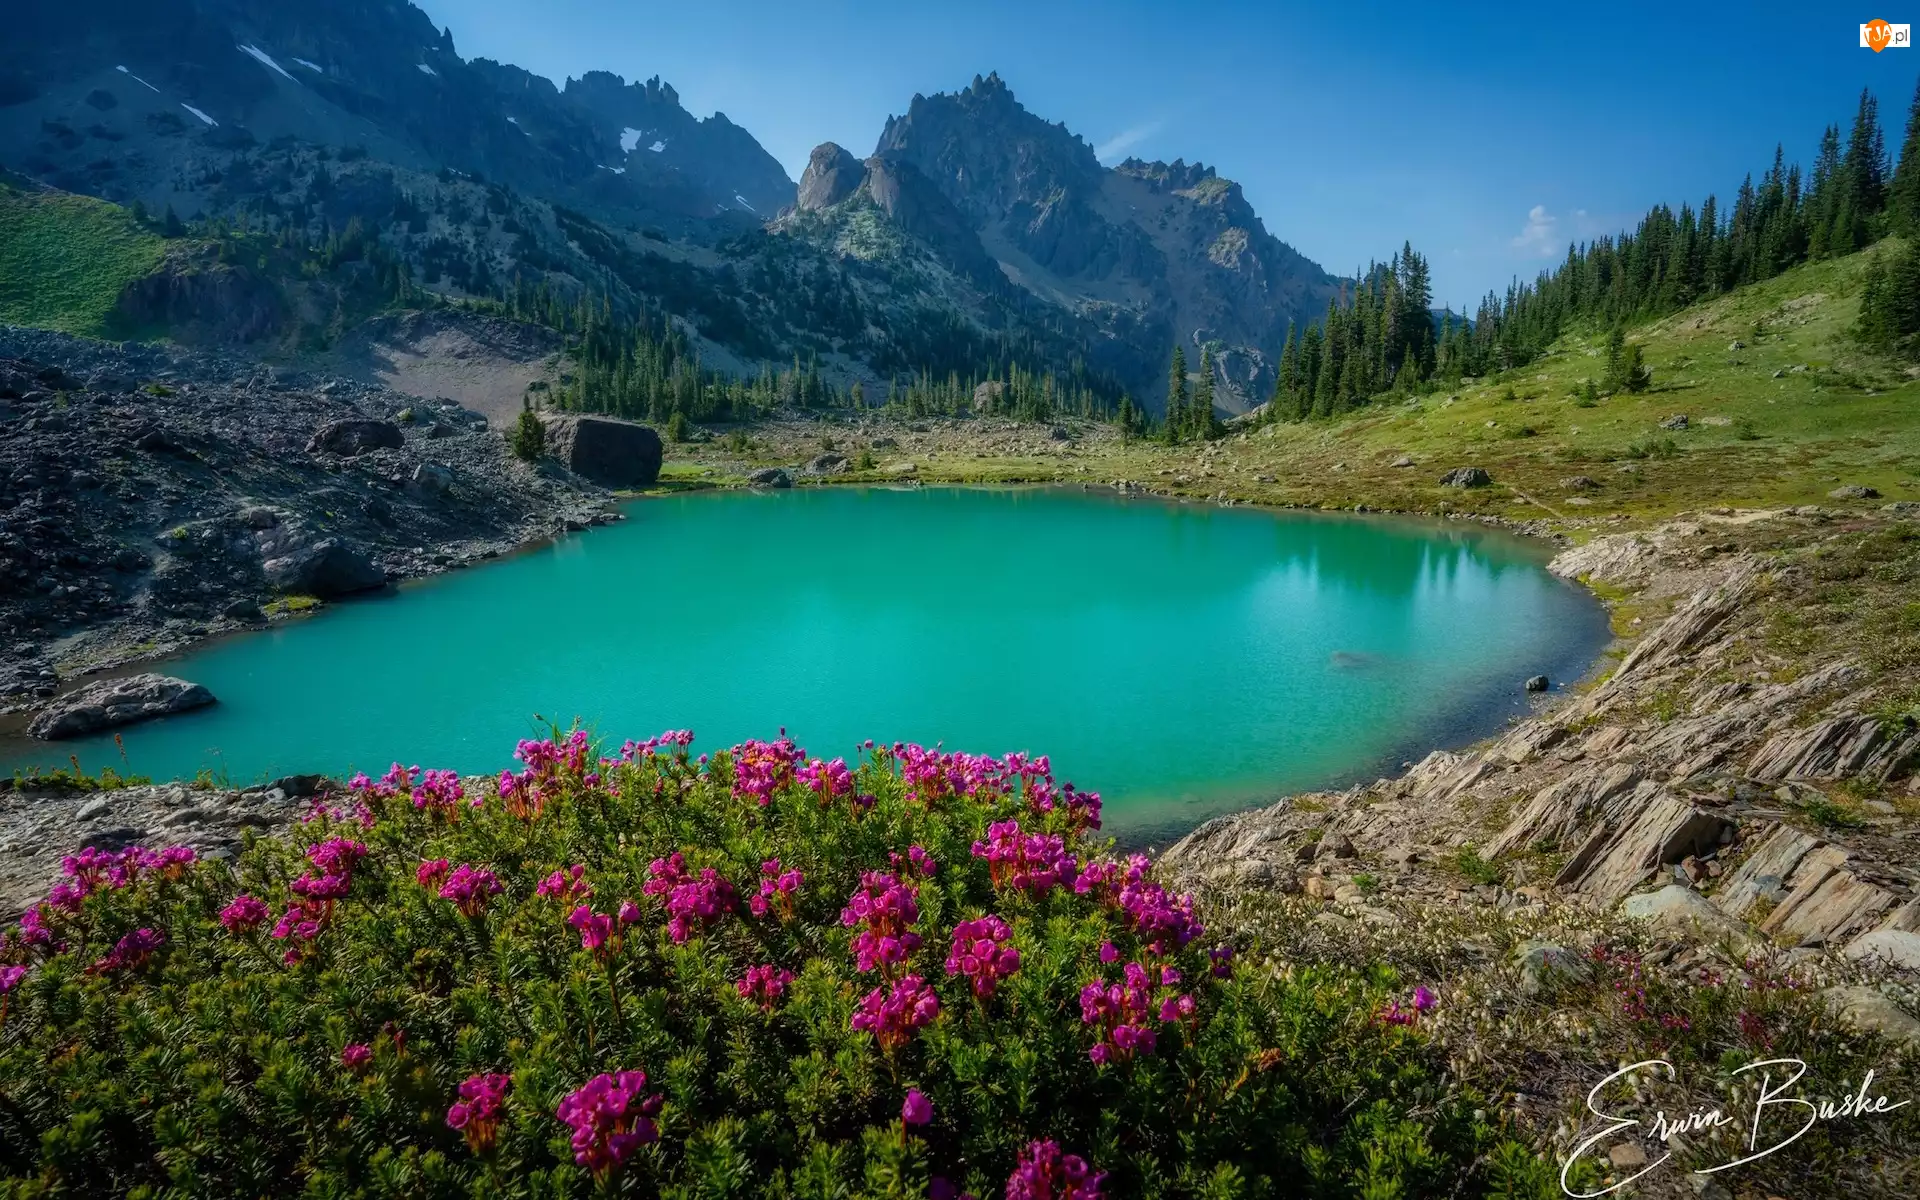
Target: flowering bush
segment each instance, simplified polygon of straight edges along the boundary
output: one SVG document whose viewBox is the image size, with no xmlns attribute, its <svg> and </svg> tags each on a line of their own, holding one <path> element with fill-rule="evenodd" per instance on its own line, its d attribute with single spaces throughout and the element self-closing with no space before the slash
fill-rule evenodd
<svg viewBox="0 0 1920 1200">
<path fill-rule="evenodd" d="M 518 747 L 522 770 L 479 781 L 405 767 L 321 801 L 291 835 L 254 838 L 228 863 L 150 851 L 74 855 L 51 894 L 0 939 L 0 1195 L 569 1195 L 1015 1197 L 1406 1195 L 1484 1190 L 1483 1165 L 1511 1149 L 1442 1078 L 1422 1028 L 1401 1025 L 1395 981 L 1337 968 L 1281 971 L 1202 928 L 1190 898 L 1167 891 L 1145 858 L 1115 859 L 1093 841 L 1099 797 L 1054 782 L 1045 758 L 971 756 L 907 745 L 875 748 L 858 764 L 810 758 L 786 736 L 694 758 L 682 730 L 603 754 L 578 730 Z"/>
</svg>

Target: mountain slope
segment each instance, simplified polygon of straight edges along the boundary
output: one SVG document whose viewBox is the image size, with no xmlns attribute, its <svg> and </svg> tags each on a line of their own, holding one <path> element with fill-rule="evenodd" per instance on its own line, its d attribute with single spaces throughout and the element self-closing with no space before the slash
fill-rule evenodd
<svg viewBox="0 0 1920 1200">
<path fill-rule="evenodd" d="M 1239 408 L 1263 400 L 1273 378 L 1267 358 L 1284 338 L 1287 323 L 1318 319 L 1339 281 L 1267 232 L 1238 187 L 1205 166 L 1127 161 L 1114 169 L 1103 168 L 1084 139 L 1025 110 L 997 74 L 977 78 L 960 93 L 915 97 L 906 115 L 888 120 L 874 154 L 879 161 L 911 163 L 965 215 L 975 234 L 1008 277 L 1032 294 L 1103 324 L 1129 312 L 1147 329 L 1164 334 L 1161 343 L 1214 344 Z"/>
</svg>

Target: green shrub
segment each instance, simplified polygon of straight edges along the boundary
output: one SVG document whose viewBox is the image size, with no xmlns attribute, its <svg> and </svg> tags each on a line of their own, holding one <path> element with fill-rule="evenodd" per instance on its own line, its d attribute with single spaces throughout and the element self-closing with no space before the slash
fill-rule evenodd
<svg viewBox="0 0 1920 1200">
<path fill-rule="evenodd" d="M 675 443 L 684 443 L 688 440 L 690 426 L 687 418 L 684 413 L 676 411 L 670 415 L 666 426 L 669 439 Z"/>
<path fill-rule="evenodd" d="M 807 759 L 790 741 L 750 742 L 696 761 L 672 733 L 603 759 L 579 732 L 521 746 L 522 771 L 487 782 L 401 769 L 327 797 L 291 836 L 253 839 L 230 863 L 135 851 L 70 859 L 68 880 L 0 944 L 0 1082 L 0 1192 L 10 1195 L 857 1196 L 999 1195 L 1011 1172 L 1047 1141 L 1105 1171 L 1105 1196 L 1425 1195 L 1507 1189 L 1535 1178 L 1525 1155 L 1472 1115 L 1473 1095 L 1443 1086 L 1433 1050 L 1393 973 L 1328 966 L 1281 970 L 1206 937 L 1187 898 L 1163 892 L 1144 858 L 1113 860 L 1089 841 L 1099 798 L 1053 782 L 1043 761 L 881 748 L 857 768 Z M 916 1004 L 868 1023 L 890 995 Z"/>
<path fill-rule="evenodd" d="M 543 423 L 531 407 L 524 408 L 509 436 L 510 449 L 515 456 L 529 462 L 538 461 L 545 453 L 545 432 Z"/>
</svg>

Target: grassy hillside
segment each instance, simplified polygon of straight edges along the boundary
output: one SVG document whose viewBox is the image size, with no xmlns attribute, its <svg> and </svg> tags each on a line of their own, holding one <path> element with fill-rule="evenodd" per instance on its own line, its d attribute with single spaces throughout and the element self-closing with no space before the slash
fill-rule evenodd
<svg viewBox="0 0 1920 1200">
<path fill-rule="evenodd" d="M 96 199 L 64 193 L 27 191 L 0 181 L 0 322 L 47 327 L 77 334 L 99 335 L 107 332 L 116 301 L 127 284 L 153 270 L 161 258 L 165 240 L 139 228 L 125 209 Z"/>
<path fill-rule="evenodd" d="M 1584 524 L 1607 518 L 1651 519 L 1688 509 L 1827 503 L 1838 486 L 1864 484 L 1886 500 L 1920 499 L 1920 369 L 1862 349 L 1848 333 L 1858 316 L 1860 284 L 1869 262 L 1899 245 L 1891 240 L 1845 259 L 1810 264 L 1626 332 L 1654 374 L 1648 391 L 1580 400 L 1583 381 L 1604 375 L 1606 331 L 1597 328 L 1566 336 L 1526 367 L 1405 398 L 1381 397 L 1368 408 L 1329 420 L 1274 424 L 1199 445 L 1120 444 L 1111 426 L 1081 427 L 1072 445 L 1003 434 L 974 422 L 935 422 L 928 432 L 874 452 L 873 477 L 897 477 L 909 461 L 925 481 L 1130 480 L 1176 494 L 1279 504 L 1414 511 L 1471 511 Z M 818 452 L 818 430 L 760 436 L 746 462 L 711 447 L 690 451 L 695 462 L 671 465 L 667 477 L 717 479 L 770 462 L 792 462 Z M 1494 486 L 1472 489 L 1442 488 L 1439 477 L 1458 466 L 1483 466 Z M 861 443 L 843 435 L 839 441 L 856 453 Z"/>
</svg>

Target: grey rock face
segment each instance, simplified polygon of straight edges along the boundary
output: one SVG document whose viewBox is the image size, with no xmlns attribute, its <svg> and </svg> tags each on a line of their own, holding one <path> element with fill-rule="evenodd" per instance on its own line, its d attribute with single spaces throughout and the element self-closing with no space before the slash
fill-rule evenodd
<svg viewBox="0 0 1920 1200">
<path fill-rule="evenodd" d="M 648 487 L 657 481 L 664 452 L 660 438 L 649 426 L 607 417 L 571 415 L 544 415 L 547 453 L 577 474 L 604 487 L 630 489 Z"/>
<path fill-rule="evenodd" d="M 747 477 L 749 483 L 758 486 L 780 489 L 792 487 L 793 481 L 788 472 L 781 468 L 763 468 L 750 473 Z"/>
<path fill-rule="evenodd" d="M 813 149 L 798 186 L 797 205 L 802 211 L 813 211 L 838 204 L 853 194 L 860 184 L 864 175 L 864 167 L 860 159 L 836 143 L 826 142 Z"/>
<path fill-rule="evenodd" d="M 1680 431 L 1689 429 L 1689 418 L 1687 414 L 1675 414 L 1659 422 L 1660 428 L 1669 430 Z"/>
<path fill-rule="evenodd" d="M 1551 683 L 1547 675 L 1539 674 L 1528 678 L 1525 682 L 1525 690 L 1529 692 L 1546 692 L 1549 688 Z"/>
<path fill-rule="evenodd" d="M 1441 486 L 1460 488 L 1477 488 L 1491 485 L 1492 479 L 1487 471 L 1479 467 L 1461 467 L 1448 472 L 1440 481 Z"/>
<path fill-rule="evenodd" d="M 69 738 L 214 704 L 216 698 L 204 686 L 169 676 L 151 673 L 97 682 L 61 699 L 40 713 L 27 728 L 31 736 L 46 740 Z"/>
<path fill-rule="evenodd" d="M 1856 484 L 1839 486 L 1829 493 L 1830 498 L 1842 500 L 1867 500 L 1879 498 L 1880 494 L 1877 490 L 1869 486 Z"/>
<path fill-rule="evenodd" d="M 398 425 L 390 421 L 366 418 L 347 418 L 327 423 L 315 432 L 307 447 L 309 452 L 322 452 L 353 458 L 378 449 L 396 449 L 404 445 L 404 435 Z"/>
<path fill-rule="evenodd" d="M 845 456 L 837 454 L 823 454 L 809 461 L 805 470 L 811 475 L 831 475 L 842 474 L 849 470 L 849 461 Z"/>
<path fill-rule="evenodd" d="M 324 599 L 378 588 L 386 584 L 386 575 L 363 554 L 337 539 L 328 538 L 298 548 L 280 557 L 267 560 L 262 566 L 266 581 L 273 590 L 288 594 L 309 595 Z"/>
</svg>

